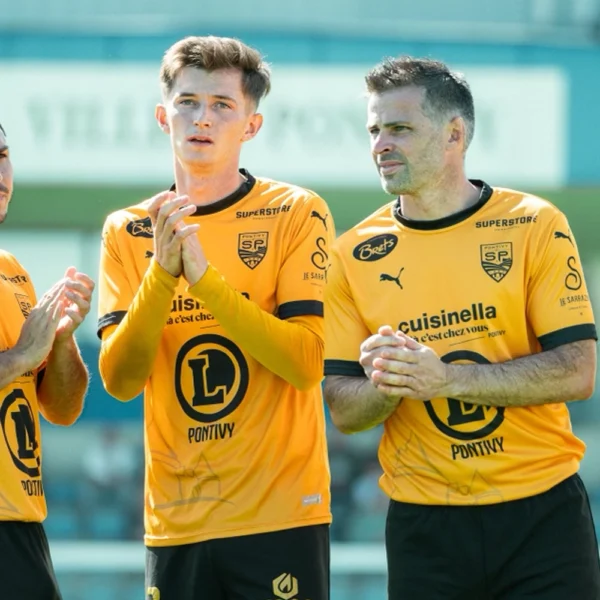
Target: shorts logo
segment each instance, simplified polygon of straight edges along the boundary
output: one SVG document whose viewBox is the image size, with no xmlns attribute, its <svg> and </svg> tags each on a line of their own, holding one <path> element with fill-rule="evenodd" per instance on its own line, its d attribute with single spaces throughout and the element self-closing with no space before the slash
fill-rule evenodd
<svg viewBox="0 0 600 600">
<path fill-rule="evenodd" d="M 427 413 L 435 427 L 442 433 L 454 439 L 465 441 L 477 440 L 488 436 L 498 429 L 504 420 L 504 408 L 469 404 L 452 398 L 442 400 L 426 401 L 425 406 Z M 467 350 L 449 352 L 441 358 L 444 363 L 465 362 L 480 364 L 490 364 L 489 360 L 475 352 Z"/>
<path fill-rule="evenodd" d="M 512 242 L 503 242 L 505 243 L 487 244 L 480 245 L 480 257 L 481 265 L 488 276 L 497 282 L 501 281 L 508 273 L 512 267 L 513 261 Z"/>
<path fill-rule="evenodd" d="M 276 598 L 283 600 L 292 600 L 298 593 L 298 580 L 289 573 L 282 573 L 280 576 L 273 580 L 273 592 Z"/>
<path fill-rule="evenodd" d="M 393 234 L 382 234 L 373 237 L 361 243 L 354 248 L 353 253 L 354 258 L 360 261 L 372 262 L 382 259 L 393 251 L 398 242 L 398 237 Z"/>
<path fill-rule="evenodd" d="M 175 369 L 175 385 L 176 395 L 183 410 L 190 418 L 202 423 L 211 423 L 218 421 L 231 414 L 241 403 L 245 396 L 249 382 L 248 367 L 245 357 L 239 348 L 227 338 L 216 334 L 208 334 L 194 337 L 184 344 L 177 355 Z"/>
<path fill-rule="evenodd" d="M 30 405 L 22 389 L 17 388 L 5 397 L 0 408 L 0 424 L 7 447 L 14 466 L 20 471 L 33 478 L 40 477 L 40 464 L 39 445 L 34 416 Z"/>
<path fill-rule="evenodd" d="M 30 301 L 29 296 L 22 294 L 15 293 L 15 297 L 19 305 L 19 307 L 24 317 L 27 318 L 31 312 L 32 306 Z"/>
<path fill-rule="evenodd" d="M 147 589 L 146 596 L 146 600 L 160 600 L 160 592 L 158 588 L 156 587 L 150 587 Z"/>
<path fill-rule="evenodd" d="M 127 223 L 126 230 L 130 235 L 134 237 L 153 238 L 153 232 L 152 225 L 150 217 L 146 217 L 138 220 L 131 221 Z"/>
<path fill-rule="evenodd" d="M 250 232 L 239 234 L 238 243 L 238 255 L 245 265 L 251 269 L 256 268 L 264 258 L 266 254 L 268 246 L 268 232 Z"/>
</svg>

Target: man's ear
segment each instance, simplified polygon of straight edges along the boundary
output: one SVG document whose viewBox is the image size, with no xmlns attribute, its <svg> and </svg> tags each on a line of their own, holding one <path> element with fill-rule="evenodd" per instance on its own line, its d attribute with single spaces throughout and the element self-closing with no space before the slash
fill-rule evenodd
<svg viewBox="0 0 600 600">
<path fill-rule="evenodd" d="M 165 106 L 161 104 L 157 104 L 155 108 L 155 118 L 159 126 L 163 132 L 169 134 L 170 130 L 167 119 L 167 115 Z"/>
<path fill-rule="evenodd" d="M 258 132 L 261 128 L 263 123 L 263 118 L 262 114 L 258 113 L 254 113 L 250 118 L 247 125 L 246 129 L 242 137 L 242 141 L 245 142 L 250 140 L 255 137 Z"/>
</svg>

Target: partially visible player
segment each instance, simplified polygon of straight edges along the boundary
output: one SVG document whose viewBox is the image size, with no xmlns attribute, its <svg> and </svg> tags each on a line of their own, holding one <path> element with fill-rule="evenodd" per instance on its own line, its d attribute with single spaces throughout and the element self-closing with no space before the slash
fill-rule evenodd
<svg viewBox="0 0 600 600">
<path fill-rule="evenodd" d="M 473 97 L 465 80 L 438 61 L 406 57 L 384 61 L 367 74 L 368 122 L 372 153 L 385 192 L 398 196 L 335 241 L 326 295 L 326 397 L 336 426 L 348 433 L 384 424 L 379 456 L 383 471 L 381 486 L 391 499 L 386 530 L 390 600 L 465 600 L 534 598 L 538 600 L 600 599 L 600 574 L 595 530 L 584 485 L 577 474 L 585 446 L 572 432 L 566 403 L 592 395 L 596 366 L 596 328 L 575 241 L 565 216 L 546 200 L 465 177 L 464 160 L 474 129 Z"/>
<path fill-rule="evenodd" d="M 321 390 L 323 350 L 323 289 L 334 227 L 326 203 L 316 194 L 296 186 L 253 175 L 239 166 L 241 147 L 258 133 L 263 120 L 256 107 L 270 88 L 270 71 L 257 51 L 232 38 L 194 37 L 179 41 L 166 52 L 161 69 L 163 101 L 156 111 L 157 122 L 172 142 L 175 182 L 171 190 L 109 216 L 104 227 L 100 282 L 99 333 L 102 338 L 100 369 L 107 391 L 121 400 L 130 400 L 144 390 L 146 453 L 145 542 L 147 546 L 146 583 L 148 597 L 164 600 L 297 598 L 304 600 L 324 600 L 329 597 L 329 477 Z"/>
<path fill-rule="evenodd" d="M 90 278 L 72 268 L 37 302 L 33 285 L 27 272 L 11 254 L 0 249 L 0 416 L 1 437 L 0 442 L 0 552 L 0 597 L 4 600 L 58 600 L 60 596 L 42 523 L 46 516 L 46 506 L 42 481 L 39 411 L 51 422 L 60 425 L 71 425 L 81 412 L 88 381 L 88 373 L 79 352 L 74 333 L 88 313 L 94 285 Z M 0 124 L 0 224 L 5 220 L 13 189 L 13 173 L 5 131 Z"/>
</svg>

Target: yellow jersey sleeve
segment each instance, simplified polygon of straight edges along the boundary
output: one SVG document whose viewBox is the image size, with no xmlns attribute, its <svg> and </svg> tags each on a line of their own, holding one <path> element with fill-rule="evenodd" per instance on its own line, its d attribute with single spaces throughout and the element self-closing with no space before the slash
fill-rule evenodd
<svg viewBox="0 0 600 600">
<path fill-rule="evenodd" d="M 323 297 L 329 262 L 330 247 L 335 235 L 334 223 L 324 200 L 315 194 L 311 194 L 295 216 L 295 221 L 289 231 L 289 238 L 286 251 L 279 274 L 277 284 L 277 296 L 278 316 L 283 319 L 301 315 L 312 315 L 323 316 Z"/>
<path fill-rule="evenodd" d="M 359 313 L 348 282 L 346 276 L 341 258 L 334 246 L 325 294 L 325 375 L 338 375 L 364 377 L 364 372 L 358 361 L 360 354 L 360 344 L 371 335 Z"/>
<path fill-rule="evenodd" d="M 531 271 L 528 284 L 527 317 L 543 350 L 548 350 L 564 344 L 585 339 L 597 339 L 592 308 L 575 239 L 564 214 L 557 212 L 553 219 L 549 219 L 548 226 L 542 229 L 535 254 L 531 258 Z"/>
<path fill-rule="evenodd" d="M 229 337 L 264 366 L 299 389 L 306 389 L 317 385 L 322 377 L 322 352 L 323 348 L 322 317 L 312 314 L 298 314 L 283 320 L 268 313 L 228 285 L 211 264 L 203 276 L 189 291 L 193 296 L 199 298 L 215 317 L 226 331 Z"/>
</svg>

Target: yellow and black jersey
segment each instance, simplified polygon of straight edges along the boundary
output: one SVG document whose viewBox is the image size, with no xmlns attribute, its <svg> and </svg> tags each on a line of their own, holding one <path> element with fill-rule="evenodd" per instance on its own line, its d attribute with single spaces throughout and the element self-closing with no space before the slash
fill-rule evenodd
<svg viewBox="0 0 600 600">
<path fill-rule="evenodd" d="M 321 387 L 300 391 L 259 363 L 233 341 L 204 305 L 190 294 L 183 276 L 173 297 L 170 315 L 164 327 L 157 357 L 144 394 L 146 445 L 146 541 L 147 545 L 173 545 L 330 522 L 329 478 Z M 335 230 L 325 202 L 317 195 L 301 188 L 262 178 L 255 179 L 247 173 L 248 183 L 228 198 L 197 210 L 186 222 L 202 224 L 198 235 L 208 260 L 229 285 L 267 312 L 284 319 L 306 315 L 323 316 L 324 288 L 330 242 Z M 152 258 L 153 245 L 151 224 L 146 202 L 109 215 L 104 228 L 99 289 L 99 330 L 122 321 Z"/>
<path fill-rule="evenodd" d="M 360 344 L 386 323 L 434 349 L 445 362 L 494 363 L 507 361 L 580 340 L 597 338 L 593 315 L 575 241 L 565 216 L 548 201 L 508 189 L 492 189 L 482 182 L 475 182 L 481 189 L 480 201 L 469 209 L 437 221 L 409 221 L 401 216 L 398 202 L 389 203 L 339 238 L 334 245 L 326 295 L 326 375 L 365 376 L 358 361 Z M 433 398 L 426 402 L 405 399 L 385 423 L 379 454 L 384 473 L 380 486 L 394 500 L 426 504 L 487 504 L 524 497 L 543 492 L 577 471 L 585 445 L 573 435 L 566 404 L 556 404 L 508 409 L 470 405 L 451 398 Z"/>
<path fill-rule="evenodd" d="M 2 431 L 0 442 L 0 521 L 23 521 L 42 522 L 47 515 L 41 475 L 41 446 L 37 392 L 37 371 L 24 373 L 0 391 L 0 424 Z M 35 292 L 28 274 L 14 257 L 8 253 L 0 250 L 0 305 L 2 309 L 0 320 L 0 351 L 4 352 L 15 346 L 26 318 L 36 302 Z"/>
</svg>

